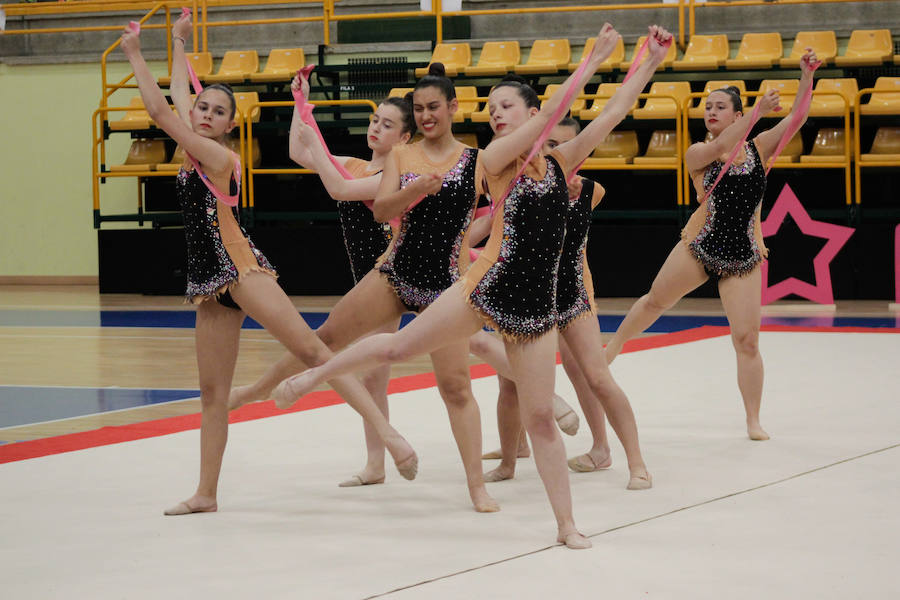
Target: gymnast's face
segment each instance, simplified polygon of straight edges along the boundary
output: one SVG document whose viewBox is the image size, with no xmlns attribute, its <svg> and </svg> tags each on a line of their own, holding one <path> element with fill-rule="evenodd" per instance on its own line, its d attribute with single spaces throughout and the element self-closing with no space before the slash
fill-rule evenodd
<svg viewBox="0 0 900 600">
<path fill-rule="evenodd" d="M 735 111 L 733 101 L 729 94 L 719 91 L 714 91 L 708 95 L 705 106 L 704 121 L 708 131 L 717 137 L 722 131 L 742 116 L 741 112 Z"/>
<path fill-rule="evenodd" d="M 414 90 L 413 98 L 413 108 L 415 121 L 418 129 L 426 139 L 437 139 L 451 132 L 452 119 L 458 107 L 457 99 L 448 100 L 438 86 L 429 86 Z"/>
<path fill-rule="evenodd" d="M 232 116 L 232 107 L 230 99 L 224 91 L 212 89 L 203 92 L 198 97 L 190 113 L 192 130 L 202 136 L 213 139 L 217 139 L 230 131 L 236 124 Z"/>
<path fill-rule="evenodd" d="M 367 132 L 367 139 L 368 147 L 375 152 L 387 154 L 394 145 L 407 142 L 410 137 L 409 132 L 403 132 L 403 116 L 401 110 L 395 106 L 387 104 L 380 104 L 370 120 Z"/>
<path fill-rule="evenodd" d="M 488 106 L 491 127 L 496 137 L 501 137 L 509 134 L 527 121 L 539 111 L 536 107 L 529 108 L 517 90 L 510 86 L 501 86 L 492 90 L 489 96 Z"/>
<path fill-rule="evenodd" d="M 558 146 L 574 138 L 577 134 L 574 128 L 566 125 L 556 125 L 551 131 L 549 136 L 543 145 L 542 150 L 545 155 Z"/>
</svg>

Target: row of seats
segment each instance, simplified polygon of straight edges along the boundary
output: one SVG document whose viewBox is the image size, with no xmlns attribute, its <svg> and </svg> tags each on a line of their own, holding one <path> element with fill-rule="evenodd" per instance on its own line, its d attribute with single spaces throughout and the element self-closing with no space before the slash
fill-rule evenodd
<svg viewBox="0 0 900 600">
<path fill-rule="evenodd" d="M 130 100 L 127 110 L 122 118 L 108 123 L 109 129 L 113 131 L 132 131 L 148 129 L 156 126 L 146 110 L 142 99 L 139 94 Z M 250 110 L 250 119 L 255 123 L 259 121 L 260 113 L 259 107 L 249 108 L 259 102 L 259 96 L 257 92 L 234 92 L 236 107 L 236 118 L 240 118 Z M 197 97 L 193 94 L 192 100 Z"/>
<path fill-rule="evenodd" d="M 108 166 L 109 172 L 128 173 L 135 173 L 149 171 L 178 171 L 186 160 L 185 151 L 177 145 L 171 157 L 167 155 L 165 141 L 160 139 L 139 139 L 133 141 L 123 164 Z M 253 138 L 250 145 L 251 163 L 255 169 L 261 165 L 261 154 L 258 139 Z M 227 142 L 230 149 L 236 153 L 240 153 L 240 142 L 238 138 L 228 137 Z"/>
<path fill-rule="evenodd" d="M 889 63 L 900 64 L 900 55 L 895 57 L 890 29 L 852 31 L 845 53 L 839 56 L 835 31 L 798 32 L 789 54 L 785 58 L 781 33 L 749 33 L 744 35 L 735 57 L 731 58 L 729 41 L 726 35 L 693 35 L 682 57 L 678 59 L 676 45 L 672 44 L 659 68 L 680 71 L 715 70 L 725 68 L 734 70 L 767 69 L 775 67 L 796 68 L 807 47 L 813 47 L 822 63 L 840 66 L 868 66 Z M 572 61 L 569 39 L 535 40 L 526 62 L 521 62 L 521 50 L 518 40 L 485 42 L 476 64 L 472 65 L 472 53 L 469 43 L 442 43 L 436 45 L 429 63 L 442 62 L 448 76 L 501 76 L 511 72 L 524 75 L 555 74 L 561 71 L 574 71 L 580 64 Z M 599 68 L 599 72 L 630 69 L 633 59 L 625 60 L 625 43 L 620 39 L 615 49 Z M 593 48 L 596 38 L 587 38 L 580 60 L 588 56 Z M 646 40 L 646 36 L 641 36 L 634 47 L 633 57 Z M 427 74 L 427 68 L 416 69 L 416 77 Z"/>
<path fill-rule="evenodd" d="M 227 83 L 232 84 L 249 82 L 253 83 L 284 82 L 290 81 L 299 69 L 305 67 L 305 56 L 303 50 L 298 47 L 288 49 L 274 49 L 270 52 L 265 68 L 259 72 L 260 61 L 256 50 L 238 50 L 226 52 L 216 73 L 212 73 L 213 61 L 211 52 L 188 53 L 187 58 L 201 81 L 207 83 Z M 161 86 L 168 86 L 171 82 L 171 77 L 162 77 L 158 80 Z"/>
<path fill-rule="evenodd" d="M 818 79 L 814 89 L 824 94 L 814 94 L 809 114 L 814 117 L 831 116 L 843 116 L 846 103 L 839 97 L 823 93 L 834 93 L 844 97 L 852 110 L 856 109 L 856 97 L 859 90 L 856 79 Z M 874 89 L 883 91 L 873 92 L 868 102 L 862 103 L 859 108 L 861 114 L 870 115 L 900 114 L 900 77 L 878 77 Z M 480 102 L 470 99 L 478 97 L 476 86 L 456 86 L 459 108 L 454 117 L 455 121 L 489 122 L 487 102 L 479 110 Z M 666 97 L 650 97 L 640 108 L 637 102 L 629 113 L 636 119 L 671 119 L 676 117 L 677 108 L 674 100 Z M 764 93 L 771 89 L 779 89 L 782 111 L 767 116 L 783 116 L 791 109 L 799 86 L 798 79 L 784 80 L 763 80 L 758 91 Z M 684 81 L 653 82 L 648 93 L 677 98 L 680 107 L 691 93 L 690 82 Z M 582 120 L 591 120 L 600 114 L 609 98 L 595 98 L 589 106 L 586 98 L 577 98 L 570 109 L 573 116 Z M 712 80 L 707 82 L 702 93 L 707 94 L 713 90 L 734 85 L 744 93 L 748 92 L 743 80 Z M 620 83 L 600 83 L 597 88 L 586 88 L 585 93 L 612 96 L 620 86 Z M 693 118 L 703 118 L 704 102 L 698 98 L 688 109 L 688 117 Z M 403 96 L 413 88 L 395 88 L 390 91 L 389 96 Z M 557 83 L 546 86 L 545 96 L 549 96 L 560 87 Z M 751 106 L 747 97 L 742 96 L 745 106 Z"/>
</svg>

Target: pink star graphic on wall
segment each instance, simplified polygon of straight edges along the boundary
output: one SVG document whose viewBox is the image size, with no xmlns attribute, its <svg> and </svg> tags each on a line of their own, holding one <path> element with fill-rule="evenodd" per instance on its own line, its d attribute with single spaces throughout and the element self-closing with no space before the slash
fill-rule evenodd
<svg viewBox="0 0 900 600">
<path fill-rule="evenodd" d="M 762 292 L 761 303 L 765 305 L 792 294 L 797 295 L 820 304 L 833 304 L 834 300 L 830 269 L 831 262 L 856 229 L 813 220 L 789 186 L 785 184 L 766 220 L 761 225 L 763 238 L 775 235 L 789 213 L 804 234 L 829 240 L 813 260 L 815 279 L 815 286 L 791 276 L 773 286 L 768 286 L 768 262 L 762 262 Z"/>
</svg>

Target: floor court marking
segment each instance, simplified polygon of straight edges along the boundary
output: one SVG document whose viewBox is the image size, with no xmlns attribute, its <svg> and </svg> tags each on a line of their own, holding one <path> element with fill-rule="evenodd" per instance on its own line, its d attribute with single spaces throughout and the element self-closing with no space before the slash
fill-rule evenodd
<svg viewBox="0 0 900 600">
<path fill-rule="evenodd" d="M 770 487 L 844 464 L 877 454 L 900 448 L 900 442 L 889 446 L 873 450 L 776 480 L 678 508 L 642 519 L 607 529 L 603 531 L 584 536 L 591 539 L 598 538 L 606 534 L 625 529 L 730 498 L 739 496 Z M 365 597 L 365 600 L 386 597 L 395 593 L 424 586 L 435 582 L 450 579 L 457 576 L 514 561 L 521 558 L 542 553 L 557 548 L 561 548 L 562 544 L 558 543 L 540 548 L 444 575 L 393 589 L 389 591 Z"/>
</svg>

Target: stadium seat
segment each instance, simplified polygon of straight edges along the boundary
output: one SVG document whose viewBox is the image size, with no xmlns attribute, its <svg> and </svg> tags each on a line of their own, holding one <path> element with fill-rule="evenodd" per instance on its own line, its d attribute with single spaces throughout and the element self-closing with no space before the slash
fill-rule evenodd
<svg viewBox="0 0 900 600">
<path fill-rule="evenodd" d="M 157 164 L 165 162 L 166 158 L 165 144 L 163 140 L 144 140 L 140 139 L 132 142 L 129 152 L 124 163 L 120 165 L 114 165 L 109 167 L 110 172 L 128 172 L 149 171 L 154 170 Z"/>
<path fill-rule="evenodd" d="M 667 55 L 658 67 L 657 70 L 661 70 L 672 67 L 677 57 L 676 43 L 674 43 L 669 46 Z M 640 36 L 634 46 L 634 50 L 629 60 L 620 62 L 617 67 L 621 70 L 627 70 L 631 67 L 634 57 L 646 40 L 646 36 Z M 649 54 L 645 54 L 642 62 L 646 59 Z"/>
<path fill-rule="evenodd" d="M 821 92 L 833 92 L 838 93 L 846 99 L 847 103 L 835 96 L 814 94 L 812 98 L 809 115 L 814 117 L 825 116 L 840 116 L 844 114 L 845 106 L 849 106 L 851 113 L 854 109 L 858 90 L 857 80 L 853 78 L 831 79 L 818 79 L 814 91 Z"/>
<path fill-rule="evenodd" d="M 583 168 L 587 169 L 600 166 L 614 164 L 631 164 L 639 151 L 636 131 L 612 131 L 603 142 L 598 146 L 584 163 Z"/>
<path fill-rule="evenodd" d="M 693 35 L 682 59 L 674 61 L 672 68 L 677 71 L 696 70 L 713 70 L 724 65 L 729 55 L 729 44 L 726 35 Z"/>
<path fill-rule="evenodd" d="M 595 72 L 612 72 L 624 59 L 624 42 L 620 36 L 612 53 L 601 63 Z M 597 38 L 587 38 L 579 63 L 569 63 L 568 68 L 569 72 L 574 72 L 585 58 L 590 54 L 593 48 Z"/>
<path fill-rule="evenodd" d="M 259 59 L 256 50 L 241 50 L 239 51 L 227 51 L 224 56 L 217 72 L 204 78 L 205 82 L 210 83 L 239 83 L 249 78 L 251 74 L 256 73 L 259 67 Z"/>
<path fill-rule="evenodd" d="M 471 65 L 471 49 L 469 43 L 440 43 L 435 46 L 429 65 L 436 62 L 443 63 L 447 77 L 456 77 L 460 71 Z M 428 67 L 423 67 L 415 70 L 416 77 L 422 77 L 428 74 Z"/>
<path fill-rule="evenodd" d="M 727 69 L 760 69 L 769 68 L 782 58 L 783 53 L 782 40 L 780 33 L 748 33 L 744 35 L 735 58 L 726 60 L 725 65 Z"/>
<path fill-rule="evenodd" d="M 255 136 L 251 141 L 249 150 L 250 154 L 250 161 L 249 161 L 253 168 L 258 168 L 261 164 L 261 156 L 260 147 L 258 139 Z M 228 136 L 226 139 L 226 145 L 235 153 L 240 154 L 240 139 L 236 136 Z"/>
<path fill-rule="evenodd" d="M 881 114 L 879 115 L 892 114 L 900 114 L 900 77 L 879 77 L 876 81 L 874 89 L 886 91 L 873 92 L 868 102 L 860 104 L 859 109 L 861 114 L 868 115 Z"/>
<path fill-rule="evenodd" d="M 259 73 L 254 73 L 250 75 L 250 80 L 254 82 L 272 82 L 291 81 L 298 70 L 305 66 L 305 58 L 304 51 L 299 48 L 293 48 L 291 49 L 273 49 L 268 56 L 267 62 L 263 71 Z"/>
<path fill-rule="evenodd" d="M 587 99 L 576 97 L 571 106 L 570 111 L 572 115 L 580 114 L 580 112 L 586 108 Z M 543 96 L 547 99 L 561 87 L 561 84 L 550 84 L 546 86 Z M 541 102 L 542 107 L 547 100 L 546 99 Z"/>
<path fill-rule="evenodd" d="M 877 131 L 869 153 L 861 155 L 860 162 L 885 162 L 890 161 L 900 163 L 900 127 L 880 127 Z"/>
<path fill-rule="evenodd" d="M 236 119 L 239 115 L 246 118 L 248 109 L 250 111 L 250 106 L 259 102 L 258 92 L 235 92 L 234 94 L 237 110 Z M 249 115 L 253 123 L 258 123 L 260 116 L 260 111 L 259 107 L 255 107 Z"/>
<path fill-rule="evenodd" d="M 651 86 L 649 94 L 662 94 L 674 96 L 678 99 L 677 103 L 669 98 L 648 98 L 643 107 L 633 110 L 634 119 L 672 119 L 678 115 L 684 100 L 691 92 L 690 83 L 686 81 L 671 81 L 669 82 L 654 82 Z"/>
<path fill-rule="evenodd" d="M 890 29 L 881 29 L 877 30 L 853 30 L 847 47 L 843 55 L 836 57 L 835 62 L 836 66 L 877 66 L 891 60 L 893 55 L 893 44 Z"/>
<path fill-rule="evenodd" d="M 490 117 L 488 104 L 489 103 L 485 102 L 483 108 L 470 114 L 469 118 L 473 122 L 477 122 L 486 123 L 490 121 Z"/>
<path fill-rule="evenodd" d="M 132 98 L 129 103 L 129 109 L 122 118 L 108 123 L 110 130 L 115 131 L 126 131 L 148 129 L 152 122 L 147 112 L 144 107 L 143 98 L 139 95 Z M 107 113 L 111 115 L 116 113 Z"/>
<path fill-rule="evenodd" d="M 592 101 L 591 107 L 580 111 L 578 118 L 582 120 L 592 120 L 598 116 L 609 99 L 610 98 L 597 98 Z M 599 94 L 604 94 L 612 96 L 621 85 L 621 83 L 601 83 L 594 93 Z M 630 112 L 637 108 L 638 103 L 636 100 Z"/>
<path fill-rule="evenodd" d="M 761 115 L 764 117 L 784 117 L 789 113 L 793 105 L 799 85 L 799 80 L 794 79 L 788 80 L 762 80 L 759 91 L 765 93 L 771 89 L 775 89 L 779 90 L 780 96 L 779 103 L 781 110 L 777 112 L 773 111 L 765 115 Z M 754 104 L 759 101 L 759 97 L 756 97 Z"/>
<path fill-rule="evenodd" d="M 177 171 L 181 168 L 187 157 L 182 147 L 179 144 L 175 149 L 173 155 L 169 161 L 164 163 L 160 163 L 156 165 L 156 170 L 161 171 Z"/>
<path fill-rule="evenodd" d="M 519 41 L 495 41 L 485 43 L 475 66 L 468 66 L 463 70 L 466 76 L 501 76 L 512 71 L 521 59 Z"/>
<path fill-rule="evenodd" d="M 791 139 L 785 147 L 780 155 L 776 158 L 775 165 L 789 164 L 798 162 L 799 158 L 802 154 L 803 150 L 803 143 L 801 134 L 798 131 Z"/>
<path fill-rule="evenodd" d="M 403 98 L 409 93 L 414 91 L 414 88 L 392 88 L 389 93 L 387 97 L 396 97 Z"/>
<path fill-rule="evenodd" d="M 475 86 L 456 86 L 456 91 L 458 102 L 458 109 L 453 118 L 453 122 L 461 122 L 470 117 L 475 112 L 479 109 L 479 101 L 465 101 L 466 98 L 474 98 L 478 96 L 477 90 Z"/>
<path fill-rule="evenodd" d="M 637 156 L 633 158 L 634 164 L 678 165 L 677 150 L 677 143 L 676 132 L 673 130 L 658 130 L 653 132 L 645 154 L 642 156 Z"/>
<path fill-rule="evenodd" d="M 809 163 L 842 161 L 844 156 L 845 132 L 843 128 L 822 128 L 818 132 L 811 151 L 809 155 L 800 155 L 800 163 Z"/>
<path fill-rule="evenodd" d="M 202 81 L 211 74 L 213 61 L 211 52 L 201 52 L 199 53 L 187 53 L 186 56 L 198 78 Z M 160 86 L 166 87 L 170 85 L 172 79 L 168 76 L 158 78 Z"/>
<path fill-rule="evenodd" d="M 526 63 L 514 67 L 514 72 L 520 74 L 554 74 L 561 70 L 566 70 L 571 59 L 571 51 L 568 39 L 546 39 L 544 40 L 536 40 L 532 46 Z"/>
<path fill-rule="evenodd" d="M 710 80 L 705 85 L 703 92 L 706 95 L 715 90 L 732 86 L 737 87 L 742 92 L 741 97 L 742 103 L 745 107 L 747 104 L 747 98 L 744 94 L 746 91 L 746 83 L 742 80 Z M 706 98 L 705 96 L 698 99 L 697 104 L 688 108 L 688 114 L 689 118 L 704 118 Z"/>
<path fill-rule="evenodd" d="M 788 57 L 780 59 L 779 63 L 782 68 L 798 68 L 801 57 L 805 54 L 807 46 L 813 48 L 818 58 L 826 65 L 834 62 L 837 52 L 837 40 L 835 31 L 814 31 L 798 32 L 793 44 L 791 52 Z"/>
</svg>

